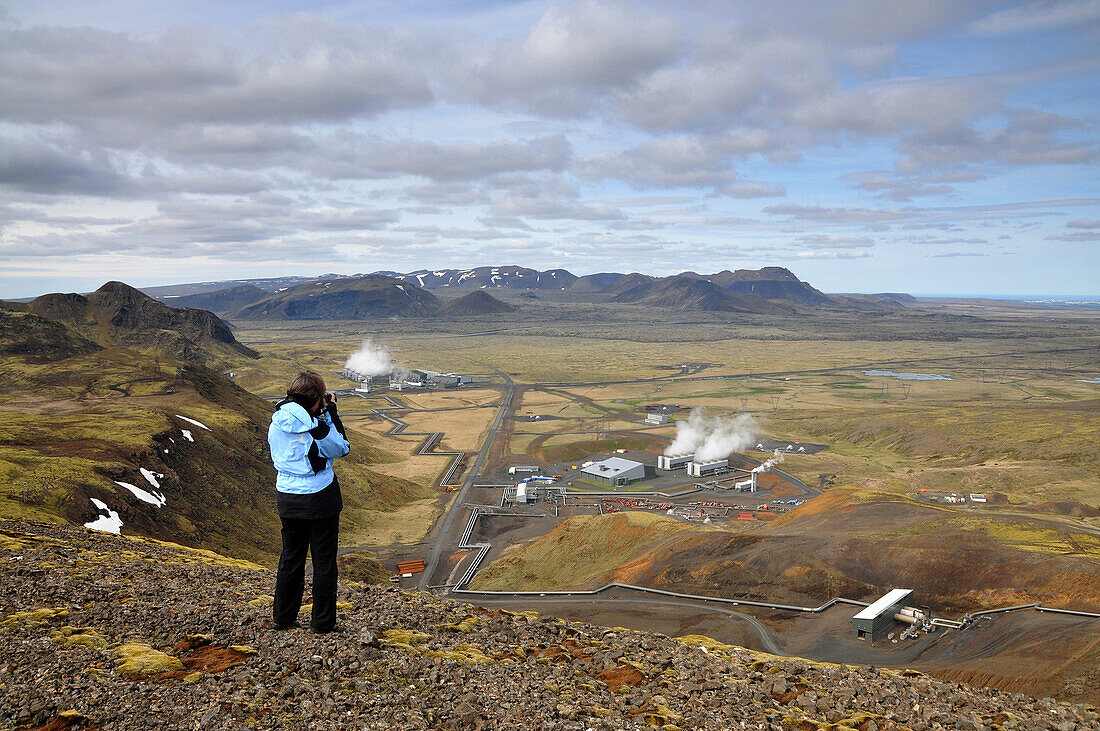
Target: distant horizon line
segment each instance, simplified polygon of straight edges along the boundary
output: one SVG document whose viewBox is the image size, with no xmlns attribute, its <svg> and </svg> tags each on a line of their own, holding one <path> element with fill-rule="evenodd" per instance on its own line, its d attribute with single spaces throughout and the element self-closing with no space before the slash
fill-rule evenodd
<svg viewBox="0 0 1100 731">
<path fill-rule="evenodd" d="M 856 291 L 835 289 L 831 291 L 818 290 L 830 295 L 854 294 L 868 296 L 883 294 L 901 294 L 924 299 L 986 299 L 1025 302 L 1030 301 L 1080 303 L 1100 303 L 1100 294 L 1064 293 L 1049 293 L 918 292 L 884 288 L 875 290 Z M 392 269 L 378 269 L 347 274 L 329 271 L 313 275 L 294 274 L 261 276 L 248 276 L 219 280 L 186 281 L 163 284 L 129 285 L 141 290 L 194 285 L 224 284 L 228 287 L 244 282 L 280 279 L 301 279 L 306 281 L 326 277 L 358 277 L 386 272 L 393 272 L 407 276 L 410 272 L 398 272 Z M 429 272 L 447 270 L 464 271 L 482 268 L 502 268 L 515 267 L 540 271 L 564 270 L 579 278 L 596 274 L 625 274 L 643 272 L 616 272 L 602 271 L 579 275 L 565 267 L 552 267 L 546 270 L 518 264 L 505 265 L 478 265 L 467 267 L 453 267 L 421 268 L 413 271 Z M 55 289 L 32 295 L 0 296 L 0 300 L 14 301 L 25 301 L 49 294 L 65 292 Z M 644 275 L 658 279 L 689 273 L 708 276 L 694 270 L 686 269 L 678 273 L 665 275 L 649 274 Z M 754 271 L 765 268 L 779 268 L 794 274 L 788 267 L 779 265 L 766 265 Z M 811 282 L 794 275 L 801 282 L 813 286 Z M 96 291 L 97 287 L 79 294 L 86 294 Z M 104 284 L 110 281 L 124 281 L 107 279 Z"/>
</svg>

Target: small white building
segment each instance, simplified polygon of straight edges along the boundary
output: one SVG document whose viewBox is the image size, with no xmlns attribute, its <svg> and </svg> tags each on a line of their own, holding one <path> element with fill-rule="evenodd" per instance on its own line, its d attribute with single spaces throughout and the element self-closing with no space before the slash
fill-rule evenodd
<svg viewBox="0 0 1100 731">
<path fill-rule="evenodd" d="M 653 425 L 663 425 L 669 423 L 669 419 L 666 413 L 648 413 L 646 416 L 645 423 Z"/>
<path fill-rule="evenodd" d="M 757 490 L 757 473 L 751 471 L 749 480 L 735 482 L 734 488 L 738 491 L 744 492 L 746 491 L 755 493 Z"/>
<path fill-rule="evenodd" d="M 597 483 L 615 486 L 625 485 L 645 478 L 645 466 L 641 463 L 616 457 L 610 458 L 583 468 L 579 471 L 587 478 Z"/>
</svg>

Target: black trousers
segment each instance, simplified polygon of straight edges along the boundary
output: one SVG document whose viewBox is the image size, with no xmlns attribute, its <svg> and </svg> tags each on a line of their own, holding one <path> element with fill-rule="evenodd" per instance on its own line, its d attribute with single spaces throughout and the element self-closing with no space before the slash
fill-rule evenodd
<svg viewBox="0 0 1100 731">
<path fill-rule="evenodd" d="M 329 631 L 336 625 L 337 567 L 337 556 L 339 525 L 339 513 L 323 518 L 294 518 L 282 517 L 282 551 L 278 567 L 273 610 L 273 620 L 276 624 L 288 625 L 296 621 L 302 602 L 304 586 L 304 572 L 307 550 L 312 554 L 313 575 L 311 628 L 316 631 Z"/>
</svg>

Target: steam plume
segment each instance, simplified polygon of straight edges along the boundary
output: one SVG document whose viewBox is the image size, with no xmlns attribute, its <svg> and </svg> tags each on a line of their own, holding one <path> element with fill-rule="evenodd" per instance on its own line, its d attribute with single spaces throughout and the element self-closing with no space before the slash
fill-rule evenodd
<svg viewBox="0 0 1100 731">
<path fill-rule="evenodd" d="M 708 416 L 704 408 L 697 408 L 692 410 L 687 421 L 677 423 L 676 437 L 665 451 L 665 455 L 672 456 L 694 454 L 696 461 L 703 462 L 716 460 L 728 457 L 731 453 L 748 447 L 754 441 L 753 432 L 758 428 L 750 414 L 741 414 L 734 418 L 712 417 Z"/>
<path fill-rule="evenodd" d="M 379 344 L 374 344 L 371 339 L 365 339 L 361 348 L 349 356 L 345 364 L 345 368 L 367 376 L 373 377 L 386 375 L 392 372 L 394 368 L 391 350 Z"/>
<path fill-rule="evenodd" d="M 753 469 L 752 472 L 759 473 L 767 472 L 775 465 L 784 461 L 785 458 L 782 450 L 777 448 L 773 453 L 773 457 L 768 459 L 763 463 Z"/>
</svg>

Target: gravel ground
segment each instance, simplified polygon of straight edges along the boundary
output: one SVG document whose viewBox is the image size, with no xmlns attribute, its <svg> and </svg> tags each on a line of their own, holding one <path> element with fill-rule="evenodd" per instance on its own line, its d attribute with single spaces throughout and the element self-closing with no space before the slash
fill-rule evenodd
<svg viewBox="0 0 1100 731">
<path fill-rule="evenodd" d="M 534 614 L 480 609 L 424 593 L 410 594 L 389 586 L 341 584 L 340 633 L 314 635 L 306 629 L 279 631 L 266 628 L 274 576 L 267 570 L 174 545 L 95 533 L 85 529 L 0 521 L 0 729 L 540 729 L 863 729 L 1097 729 L 1100 721 L 1095 709 L 976 687 L 941 682 L 917 673 L 818 664 L 727 646 L 702 637 L 679 638 L 565 621 Z"/>
</svg>

